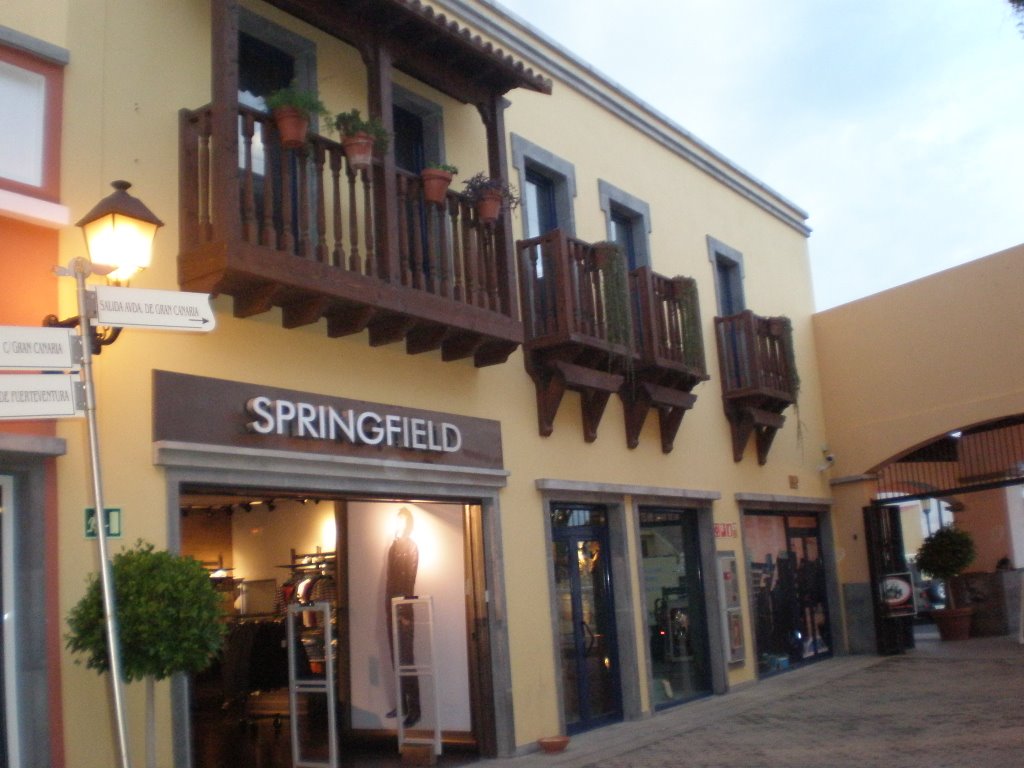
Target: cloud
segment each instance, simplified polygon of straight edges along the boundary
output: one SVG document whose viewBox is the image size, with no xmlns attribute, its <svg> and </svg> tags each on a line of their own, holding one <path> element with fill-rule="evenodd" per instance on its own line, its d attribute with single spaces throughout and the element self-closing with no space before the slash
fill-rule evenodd
<svg viewBox="0 0 1024 768">
<path fill-rule="evenodd" d="M 505 5 L 808 212 L 813 232 L 810 242 L 817 305 L 826 308 L 1022 242 L 1018 185 L 1024 176 L 1024 155 L 1019 150 L 1024 113 L 1024 41 L 1005 0 L 965 3 L 954 0 L 782 0 L 754 4 L 747 0 L 634 0 L 627 8 L 611 0 L 505 0 Z"/>
</svg>

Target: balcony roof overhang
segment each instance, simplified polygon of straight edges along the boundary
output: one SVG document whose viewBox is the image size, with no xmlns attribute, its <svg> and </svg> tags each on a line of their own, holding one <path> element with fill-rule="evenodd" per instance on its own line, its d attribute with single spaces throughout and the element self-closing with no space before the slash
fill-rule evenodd
<svg viewBox="0 0 1024 768">
<path fill-rule="evenodd" d="M 267 0 L 270 4 L 333 36 L 357 47 L 380 43 L 387 45 L 397 69 L 464 103 L 477 103 L 487 97 L 522 88 L 545 94 L 551 94 L 551 80 L 535 72 L 522 62 L 420 0 Z"/>
</svg>

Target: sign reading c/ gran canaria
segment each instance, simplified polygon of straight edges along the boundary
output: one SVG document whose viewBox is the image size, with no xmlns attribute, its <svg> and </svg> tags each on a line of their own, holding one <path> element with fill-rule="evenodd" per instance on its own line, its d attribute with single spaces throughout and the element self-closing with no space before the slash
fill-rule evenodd
<svg viewBox="0 0 1024 768">
<path fill-rule="evenodd" d="M 41 371 L 54 370 L 77 370 L 80 363 L 80 343 L 72 329 L 64 328 L 0 326 L 0 369 L 9 370 Z"/>
</svg>

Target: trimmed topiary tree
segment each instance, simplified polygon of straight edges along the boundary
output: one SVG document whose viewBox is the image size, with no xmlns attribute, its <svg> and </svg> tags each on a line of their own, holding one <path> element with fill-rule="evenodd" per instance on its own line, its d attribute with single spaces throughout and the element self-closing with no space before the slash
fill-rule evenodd
<svg viewBox="0 0 1024 768">
<path fill-rule="evenodd" d="M 946 582 L 949 607 L 956 608 L 952 588 L 949 581 L 964 571 L 975 560 L 975 549 L 971 535 L 967 532 L 953 526 L 948 526 L 939 529 L 925 539 L 917 552 L 915 563 L 921 571 Z"/>
<path fill-rule="evenodd" d="M 195 559 L 155 550 L 153 545 L 139 540 L 135 546 L 114 556 L 112 560 L 113 584 L 123 672 L 126 682 L 147 680 L 147 765 L 155 764 L 153 683 L 179 672 L 195 673 L 207 668 L 222 646 L 224 627 L 221 603 L 207 572 Z M 89 576 L 85 594 L 69 613 L 66 647 L 74 653 L 84 655 L 86 667 L 101 673 L 108 671 L 109 663 L 105 618 L 99 574 Z"/>
</svg>

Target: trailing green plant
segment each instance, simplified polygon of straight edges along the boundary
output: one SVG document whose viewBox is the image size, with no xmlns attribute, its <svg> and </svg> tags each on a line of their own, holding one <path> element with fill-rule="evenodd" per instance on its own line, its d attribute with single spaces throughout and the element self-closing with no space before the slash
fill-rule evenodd
<svg viewBox="0 0 1024 768">
<path fill-rule="evenodd" d="M 451 164 L 438 162 L 432 162 L 427 164 L 426 168 L 443 171 L 453 175 L 458 174 L 459 168 Z"/>
<path fill-rule="evenodd" d="M 795 357 L 795 345 L 793 337 L 793 331 L 791 319 L 787 317 L 778 318 L 782 325 L 782 332 L 784 340 L 783 344 L 787 367 L 789 373 L 791 390 L 795 403 L 797 402 L 801 384 Z"/>
<path fill-rule="evenodd" d="M 976 554 L 973 539 L 969 533 L 954 526 L 945 526 L 929 535 L 921 544 L 916 555 L 915 562 L 920 571 L 947 582 L 947 593 L 951 607 L 955 607 L 953 591 L 948 581 L 961 573 L 974 561 Z"/>
<path fill-rule="evenodd" d="M 470 202 L 474 203 L 481 198 L 486 191 L 491 190 L 498 191 L 501 195 L 505 207 L 510 211 L 515 209 L 521 202 L 517 189 L 514 185 L 508 184 L 499 179 L 496 179 L 479 172 L 462 182 L 464 186 L 464 194 Z"/>
<path fill-rule="evenodd" d="M 674 280 L 676 288 L 675 300 L 680 312 L 683 328 L 684 361 L 686 365 L 702 373 L 706 373 L 706 360 L 700 313 L 697 283 L 695 279 L 686 277 L 679 277 Z"/>
<path fill-rule="evenodd" d="M 209 575 L 195 559 L 161 551 L 141 540 L 112 558 L 112 573 L 124 679 L 129 682 L 149 677 L 160 680 L 179 672 L 195 673 L 206 668 L 221 648 L 224 629 L 220 599 L 210 582 Z M 66 648 L 84 656 L 86 667 L 101 673 L 109 670 L 107 635 L 99 574 L 90 575 L 84 595 L 67 616 Z"/>
<path fill-rule="evenodd" d="M 630 351 L 626 364 L 627 368 L 631 365 L 634 341 L 629 274 L 625 256 L 619 245 L 612 241 L 600 241 L 592 245 L 595 254 L 601 254 L 599 267 L 601 271 L 608 342 L 627 347 Z"/>
<path fill-rule="evenodd" d="M 335 116 L 334 124 L 342 138 L 354 136 L 361 133 L 370 136 L 373 140 L 376 149 L 381 152 L 386 151 L 390 140 L 390 135 L 378 118 L 370 117 L 364 119 L 358 109 L 352 109 L 347 112 L 339 113 Z"/>
<path fill-rule="evenodd" d="M 292 107 L 306 114 L 311 119 L 316 116 L 329 116 L 328 111 L 315 92 L 299 88 L 294 83 L 286 87 L 276 90 L 264 98 L 267 108 L 272 111 L 284 107 Z"/>
</svg>

